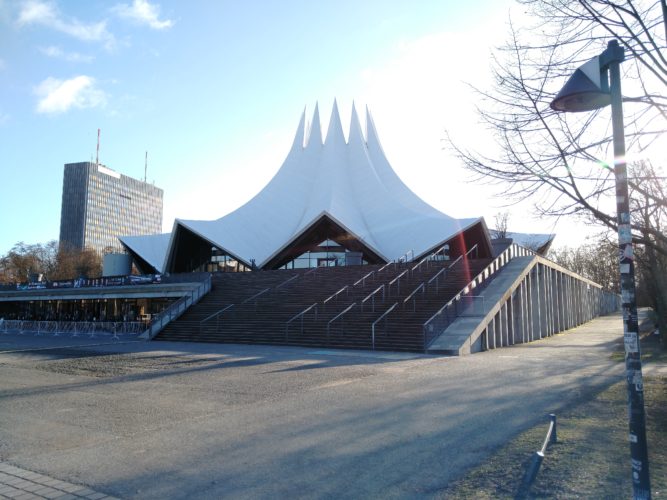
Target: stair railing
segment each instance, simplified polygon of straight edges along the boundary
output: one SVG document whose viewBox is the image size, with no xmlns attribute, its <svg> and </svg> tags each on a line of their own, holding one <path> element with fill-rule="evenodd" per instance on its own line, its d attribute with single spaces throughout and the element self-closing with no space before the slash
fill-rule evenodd
<svg viewBox="0 0 667 500">
<path fill-rule="evenodd" d="M 316 302 L 311 305 L 291 318 L 286 322 L 285 340 L 286 344 L 289 340 L 289 332 L 290 324 L 294 321 L 299 318 L 301 319 L 300 324 L 300 334 L 303 334 L 304 319 L 306 314 L 310 311 L 314 309 L 314 318 L 317 322 L 318 312 L 318 303 Z"/>
<path fill-rule="evenodd" d="M 172 321 L 179 317 L 191 306 L 196 303 L 206 294 L 211 290 L 211 274 L 209 273 L 205 279 L 194 289 L 188 294 L 181 297 L 160 313 L 152 317 L 150 325 L 140 337 L 149 340 L 153 338 L 160 332 Z"/>
<path fill-rule="evenodd" d="M 276 290 L 281 288 L 292 282 L 294 280 L 298 278 L 299 276 L 299 274 L 295 274 L 295 275 L 284 281 L 275 287 Z"/>
<path fill-rule="evenodd" d="M 417 293 L 421 291 L 422 300 L 424 298 L 426 290 L 425 283 L 423 282 L 417 286 L 403 301 L 403 311 L 406 307 L 406 304 L 410 301 L 412 301 L 412 312 L 416 312 L 416 303 Z"/>
<path fill-rule="evenodd" d="M 243 301 L 242 301 L 240 305 L 243 305 L 254 300 L 254 310 L 256 313 L 257 309 L 257 300 L 263 295 L 267 293 L 271 290 L 271 288 L 267 288 L 263 290 L 262 290 L 251 297 L 248 298 Z"/>
<path fill-rule="evenodd" d="M 407 263 L 412 261 L 413 259 L 414 261 L 414 252 L 412 249 L 407 251 L 407 252 L 397 259 L 398 264 L 399 263 L 403 262 Z M 408 259 L 408 256 L 410 256 L 410 259 Z"/>
<path fill-rule="evenodd" d="M 226 312 L 226 311 L 231 310 L 235 307 L 235 304 L 230 304 L 215 312 L 199 322 L 199 333 L 201 334 L 203 329 L 203 325 L 207 322 L 216 317 L 216 333 L 219 332 L 219 328 L 220 316 Z"/>
<path fill-rule="evenodd" d="M 357 306 L 357 302 L 354 302 L 344 310 L 328 322 L 326 331 L 327 333 L 327 344 L 331 343 L 330 342 L 330 330 L 332 323 L 344 317 L 346 313 L 347 313 L 355 307 Z"/>
<path fill-rule="evenodd" d="M 516 244 L 512 244 L 499 255 L 472 280 L 453 298 L 422 325 L 424 349 L 426 351 L 431 342 L 445 330 L 465 309 L 467 305 L 474 304 L 475 297 L 484 299 L 479 296 L 473 296 L 471 292 L 484 284 L 493 276 L 497 273 L 514 258 L 524 256 L 535 255 L 535 253 L 527 249 Z M 461 300 L 470 298 L 469 304 L 464 304 Z M 477 244 L 465 254 L 466 256 L 475 249 Z M 459 261 L 460 257 L 447 269 L 451 269 L 455 263 Z"/>
<path fill-rule="evenodd" d="M 452 270 L 457 264 L 463 260 L 464 256 L 465 255 L 461 255 L 455 259 L 449 266 L 442 269 L 435 275 L 427 281 L 427 286 L 431 284 L 434 280 L 436 283 L 436 293 L 439 293 L 440 276 L 443 275 L 443 280 L 446 278 L 448 271 Z M 476 246 L 468 252 L 473 250 Z"/>
<path fill-rule="evenodd" d="M 326 313 L 326 308 L 328 303 L 332 301 L 335 301 L 335 303 L 338 303 L 338 299 L 339 295 L 345 292 L 347 297 L 348 295 L 349 297 L 349 285 L 346 285 L 339 290 L 323 301 L 323 308 Z"/>
<path fill-rule="evenodd" d="M 401 295 L 400 294 L 400 281 L 409 271 L 409 269 L 406 269 L 392 280 L 388 284 L 388 295 L 391 296 L 391 289 L 394 284 L 396 285 L 397 291 L 397 296 Z"/>
<path fill-rule="evenodd" d="M 446 279 L 448 268 L 443 268 L 436 274 L 431 278 L 427 281 L 427 286 L 431 286 L 431 285 L 435 280 L 435 289 L 436 295 L 439 291 L 439 284 L 441 275 L 443 277 L 443 281 Z"/>
<path fill-rule="evenodd" d="M 370 272 L 361 278 L 353 284 L 353 287 L 355 287 L 361 283 L 362 288 L 364 286 L 365 286 L 366 279 L 370 279 L 375 273 L 375 271 L 372 271 Z M 385 265 L 383 268 L 386 267 Z"/>
<path fill-rule="evenodd" d="M 437 255 L 442 253 L 443 257 L 448 257 L 445 253 L 445 251 L 449 250 L 450 248 L 449 244 L 445 244 L 435 251 L 431 253 L 430 258 L 435 261 L 434 257 L 438 256 Z M 447 259 L 442 259 L 445 260 L 449 260 Z"/>
<path fill-rule="evenodd" d="M 383 284 L 372 292 L 361 301 L 361 312 L 363 312 L 365 303 L 370 300 L 371 306 L 371 312 L 375 312 L 376 295 L 382 292 L 382 304 L 385 300 L 385 285 Z"/>
<path fill-rule="evenodd" d="M 435 256 L 449 249 L 449 245 L 446 244 L 426 256 L 417 264 L 411 269 L 411 274 L 418 270 L 421 266 L 425 265 L 427 269 L 429 267 L 429 263 L 433 260 Z"/>
<path fill-rule="evenodd" d="M 380 273 L 389 267 L 393 265 L 394 269 L 396 268 L 397 264 L 395 261 L 390 261 L 383 266 L 377 271 L 378 275 Z"/>
<path fill-rule="evenodd" d="M 380 322 L 384 321 L 384 325 L 385 333 L 386 335 L 387 320 L 387 316 L 398 306 L 398 302 L 396 302 L 376 320 L 372 323 L 371 327 L 371 331 L 372 349 L 375 350 L 376 327 Z"/>
<path fill-rule="evenodd" d="M 470 257 L 469 256 L 474 250 L 475 255 L 474 258 L 478 258 L 479 251 L 478 244 L 476 244 L 468 250 L 465 254 L 466 257 Z"/>
</svg>

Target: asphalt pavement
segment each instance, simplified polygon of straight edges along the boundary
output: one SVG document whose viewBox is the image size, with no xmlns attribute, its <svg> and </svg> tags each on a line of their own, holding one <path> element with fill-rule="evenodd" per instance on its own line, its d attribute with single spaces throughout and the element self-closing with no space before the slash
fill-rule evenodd
<svg viewBox="0 0 667 500">
<path fill-rule="evenodd" d="M 119 498 L 436 498 L 446 486 L 521 431 L 625 377 L 623 363 L 610 359 L 614 346 L 622 340 L 622 323 L 619 315 L 600 318 L 568 332 L 536 342 L 457 358 L 415 354 L 260 346 L 124 341 L 0 335 L 0 459 L 3 463 Z"/>
</svg>

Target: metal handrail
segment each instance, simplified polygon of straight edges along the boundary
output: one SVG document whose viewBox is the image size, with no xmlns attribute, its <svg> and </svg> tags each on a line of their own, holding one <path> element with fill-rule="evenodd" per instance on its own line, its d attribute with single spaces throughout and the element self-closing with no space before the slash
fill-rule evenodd
<svg viewBox="0 0 667 500">
<path fill-rule="evenodd" d="M 461 255 L 455 259 L 448 267 L 448 269 L 450 269 L 459 262 L 463 260 L 464 256 L 462 255 Z"/>
<path fill-rule="evenodd" d="M 343 291 L 347 291 L 347 295 L 349 295 L 349 285 L 345 285 L 345 286 L 323 301 L 323 306 L 326 308 L 327 303 L 335 298 L 337 303 L 338 297 L 339 293 L 340 295 Z"/>
<path fill-rule="evenodd" d="M 271 288 L 268 288 L 264 289 L 252 296 L 246 299 L 241 302 L 241 305 L 251 301 L 268 292 L 272 289 Z"/>
<path fill-rule="evenodd" d="M 316 302 L 309 306 L 309 307 L 298 313 L 287 321 L 286 324 L 285 340 L 288 341 L 289 337 L 289 326 L 291 322 L 300 317 L 301 317 L 301 329 L 300 333 L 303 334 L 303 323 L 305 314 L 312 309 L 315 308 L 315 321 L 317 321 L 318 307 L 318 303 Z"/>
<path fill-rule="evenodd" d="M 414 250 L 412 249 L 410 250 L 407 251 L 407 252 L 397 259 L 397 262 L 403 262 L 407 263 L 412 261 L 410 260 L 408 260 L 408 255 L 411 255 L 412 256 L 412 260 L 414 260 Z"/>
<path fill-rule="evenodd" d="M 363 287 L 365 284 L 365 280 L 371 276 L 376 272 L 374 271 L 372 271 L 370 272 L 361 278 L 356 282 L 353 285 L 353 287 L 356 287 L 361 282 Z"/>
<path fill-rule="evenodd" d="M 426 256 L 428 257 L 425 257 L 417 264 L 410 269 L 410 272 L 413 273 L 420 267 L 425 263 L 429 263 L 428 262 L 430 256 Z"/>
<path fill-rule="evenodd" d="M 382 291 L 382 301 L 384 302 L 386 296 L 385 289 L 385 285 L 383 284 L 380 286 L 372 292 L 361 301 L 361 310 L 363 313 L 363 307 L 365 302 L 370 299 L 372 298 L 372 307 L 371 312 L 374 312 L 375 304 L 375 296 L 381 289 Z"/>
<path fill-rule="evenodd" d="M 445 250 L 449 250 L 450 248 L 449 244 L 445 244 L 438 249 L 430 254 L 430 257 L 433 257 L 437 255 Z"/>
<path fill-rule="evenodd" d="M 441 274 L 445 274 L 461 261 L 462 261 L 465 255 L 460 255 L 460 256 L 450 263 L 450 265 L 440 270 L 438 273 L 428 280 L 427 285 L 430 285 L 434 281 L 436 281 L 436 294 L 439 290 L 439 278 Z M 477 245 L 475 245 L 465 254 L 466 255 L 474 249 L 476 249 Z"/>
<path fill-rule="evenodd" d="M 141 337 L 150 340 L 163 330 L 170 322 L 179 317 L 191 306 L 196 303 L 206 294 L 211 290 L 211 275 L 209 272 L 205 279 L 194 289 L 190 291 L 189 295 L 185 295 L 173 303 L 163 311 L 157 315 L 153 317 L 147 329 L 142 333 Z"/>
<path fill-rule="evenodd" d="M 415 298 L 416 293 L 420 290 L 422 291 L 422 296 L 424 295 L 426 290 L 424 281 L 415 288 L 415 290 L 409 294 L 403 302 L 403 307 L 405 310 L 405 305 L 411 298 L 413 302 L 413 312 L 417 311 L 416 310 L 416 296 Z"/>
<path fill-rule="evenodd" d="M 413 273 L 420 267 L 425 263 L 428 269 L 428 264 L 433 258 L 433 257 L 447 249 L 449 249 L 449 245 L 445 244 L 436 250 L 432 252 L 426 256 L 417 264 L 411 268 L 411 273 Z"/>
<path fill-rule="evenodd" d="M 378 271 L 377 270 L 378 274 L 390 266 L 392 266 L 396 267 L 396 263 L 395 261 L 391 261 L 382 266 Z"/>
<path fill-rule="evenodd" d="M 357 306 L 357 302 L 354 302 L 344 310 L 340 313 L 337 315 L 327 323 L 327 344 L 329 343 L 330 339 L 330 329 L 331 323 L 332 323 L 340 318 L 356 306 Z"/>
<path fill-rule="evenodd" d="M 388 293 L 390 294 L 391 290 L 391 286 L 396 282 L 398 281 L 397 290 L 397 294 L 400 294 L 400 279 L 410 270 L 406 269 L 392 280 L 388 284 Z"/>
<path fill-rule="evenodd" d="M 434 281 L 436 281 L 436 293 L 438 293 L 439 289 L 439 278 L 441 274 L 446 274 L 449 268 L 442 268 L 438 273 L 428 280 L 427 285 L 429 285 Z"/>
<path fill-rule="evenodd" d="M 219 329 L 219 317 L 226 311 L 234 307 L 236 305 L 234 304 L 230 304 L 225 307 L 209 316 L 203 320 L 202 319 L 199 323 L 199 331 L 201 335 L 203 325 L 206 321 L 207 322 L 214 317 L 216 317 L 216 333 Z"/>
<path fill-rule="evenodd" d="M 515 257 L 530 255 L 535 253 L 513 243 L 499 255 L 464 287 L 461 291 L 434 314 L 422 325 L 424 346 L 424 350 L 426 350 L 431 340 L 427 332 L 432 321 L 447 310 L 454 304 L 461 300 L 462 297 L 467 295 L 470 291 L 479 286 L 496 273 L 510 261 Z M 447 269 L 451 269 L 463 256 L 459 256 Z M 467 255 L 475 249 L 477 244 L 464 254 Z M 452 322 L 448 320 L 445 328 Z"/>
<path fill-rule="evenodd" d="M 477 258 L 479 253 L 478 248 L 478 244 L 476 244 L 468 250 L 465 254 L 466 258 L 474 249 L 475 253 L 475 258 Z"/>
<path fill-rule="evenodd" d="M 234 306 L 234 304 L 230 304 L 206 317 L 206 318 L 200 321 L 200 324 L 206 322 L 218 314 L 222 313 L 223 312 L 229 308 Z"/>
<path fill-rule="evenodd" d="M 399 302 L 396 302 L 375 321 L 373 322 L 371 326 L 372 340 L 372 349 L 375 350 L 375 334 L 376 324 L 380 322 L 381 320 L 385 319 L 385 326 L 386 324 L 386 316 L 390 313 L 397 307 L 398 303 Z"/>
<path fill-rule="evenodd" d="M 275 287 L 277 289 L 281 288 L 299 277 L 299 274 L 295 274 L 294 276 L 286 280 Z"/>
<path fill-rule="evenodd" d="M 305 276 L 313 273 L 317 271 L 321 267 L 314 267 L 314 268 L 308 271 L 303 274 Z"/>
</svg>

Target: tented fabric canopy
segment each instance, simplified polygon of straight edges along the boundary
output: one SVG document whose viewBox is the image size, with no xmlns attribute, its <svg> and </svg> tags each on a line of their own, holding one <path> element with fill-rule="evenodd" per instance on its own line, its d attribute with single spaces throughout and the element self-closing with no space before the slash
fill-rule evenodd
<svg viewBox="0 0 667 500">
<path fill-rule="evenodd" d="M 305 110 L 301 117 L 293 144 L 282 166 L 273 178 L 256 196 L 236 210 L 216 220 L 176 220 L 166 255 L 164 270 L 169 271 L 174 265 L 178 237 L 185 229 L 247 265 L 253 262 L 259 267 L 272 267 L 291 244 L 324 218 L 344 229 L 370 253 L 387 262 L 398 258 L 410 251 L 416 256 L 433 249 L 474 225 L 484 223 L 481 218 L 455 219 L 435 209 L 423 201 L 404 184 L 391 167 L 380 144 L 370 113 L 366 110 L 367 133 L 364 137 L 354 104 L 352 109 L 349 138 L 346 143 L 337 105 L 335 101 L 327 135 L 323 143 L 318 107 L 315 108 L 311 127 L 306 127 Z"/>
</svg>

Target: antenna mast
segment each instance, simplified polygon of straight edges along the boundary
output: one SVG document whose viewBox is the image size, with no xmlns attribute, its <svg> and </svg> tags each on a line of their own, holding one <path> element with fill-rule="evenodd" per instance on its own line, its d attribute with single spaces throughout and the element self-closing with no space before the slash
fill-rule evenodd
<svg viewBox="0 0 667 500">
<path fill-rule="evenodd" d="M 98 127 L 97 136 L 97 141 L 96 160 L 96 166 L 99 167 L 99 154 L 100 136 L 100 130 Z"/>
<path fill-rule="evenodd" d="M 148 154 L 146 150 L 145 157 L 145 172 L 144 181 L 146 184 L 147 180 L 147 158 Z"/>
</svg>

